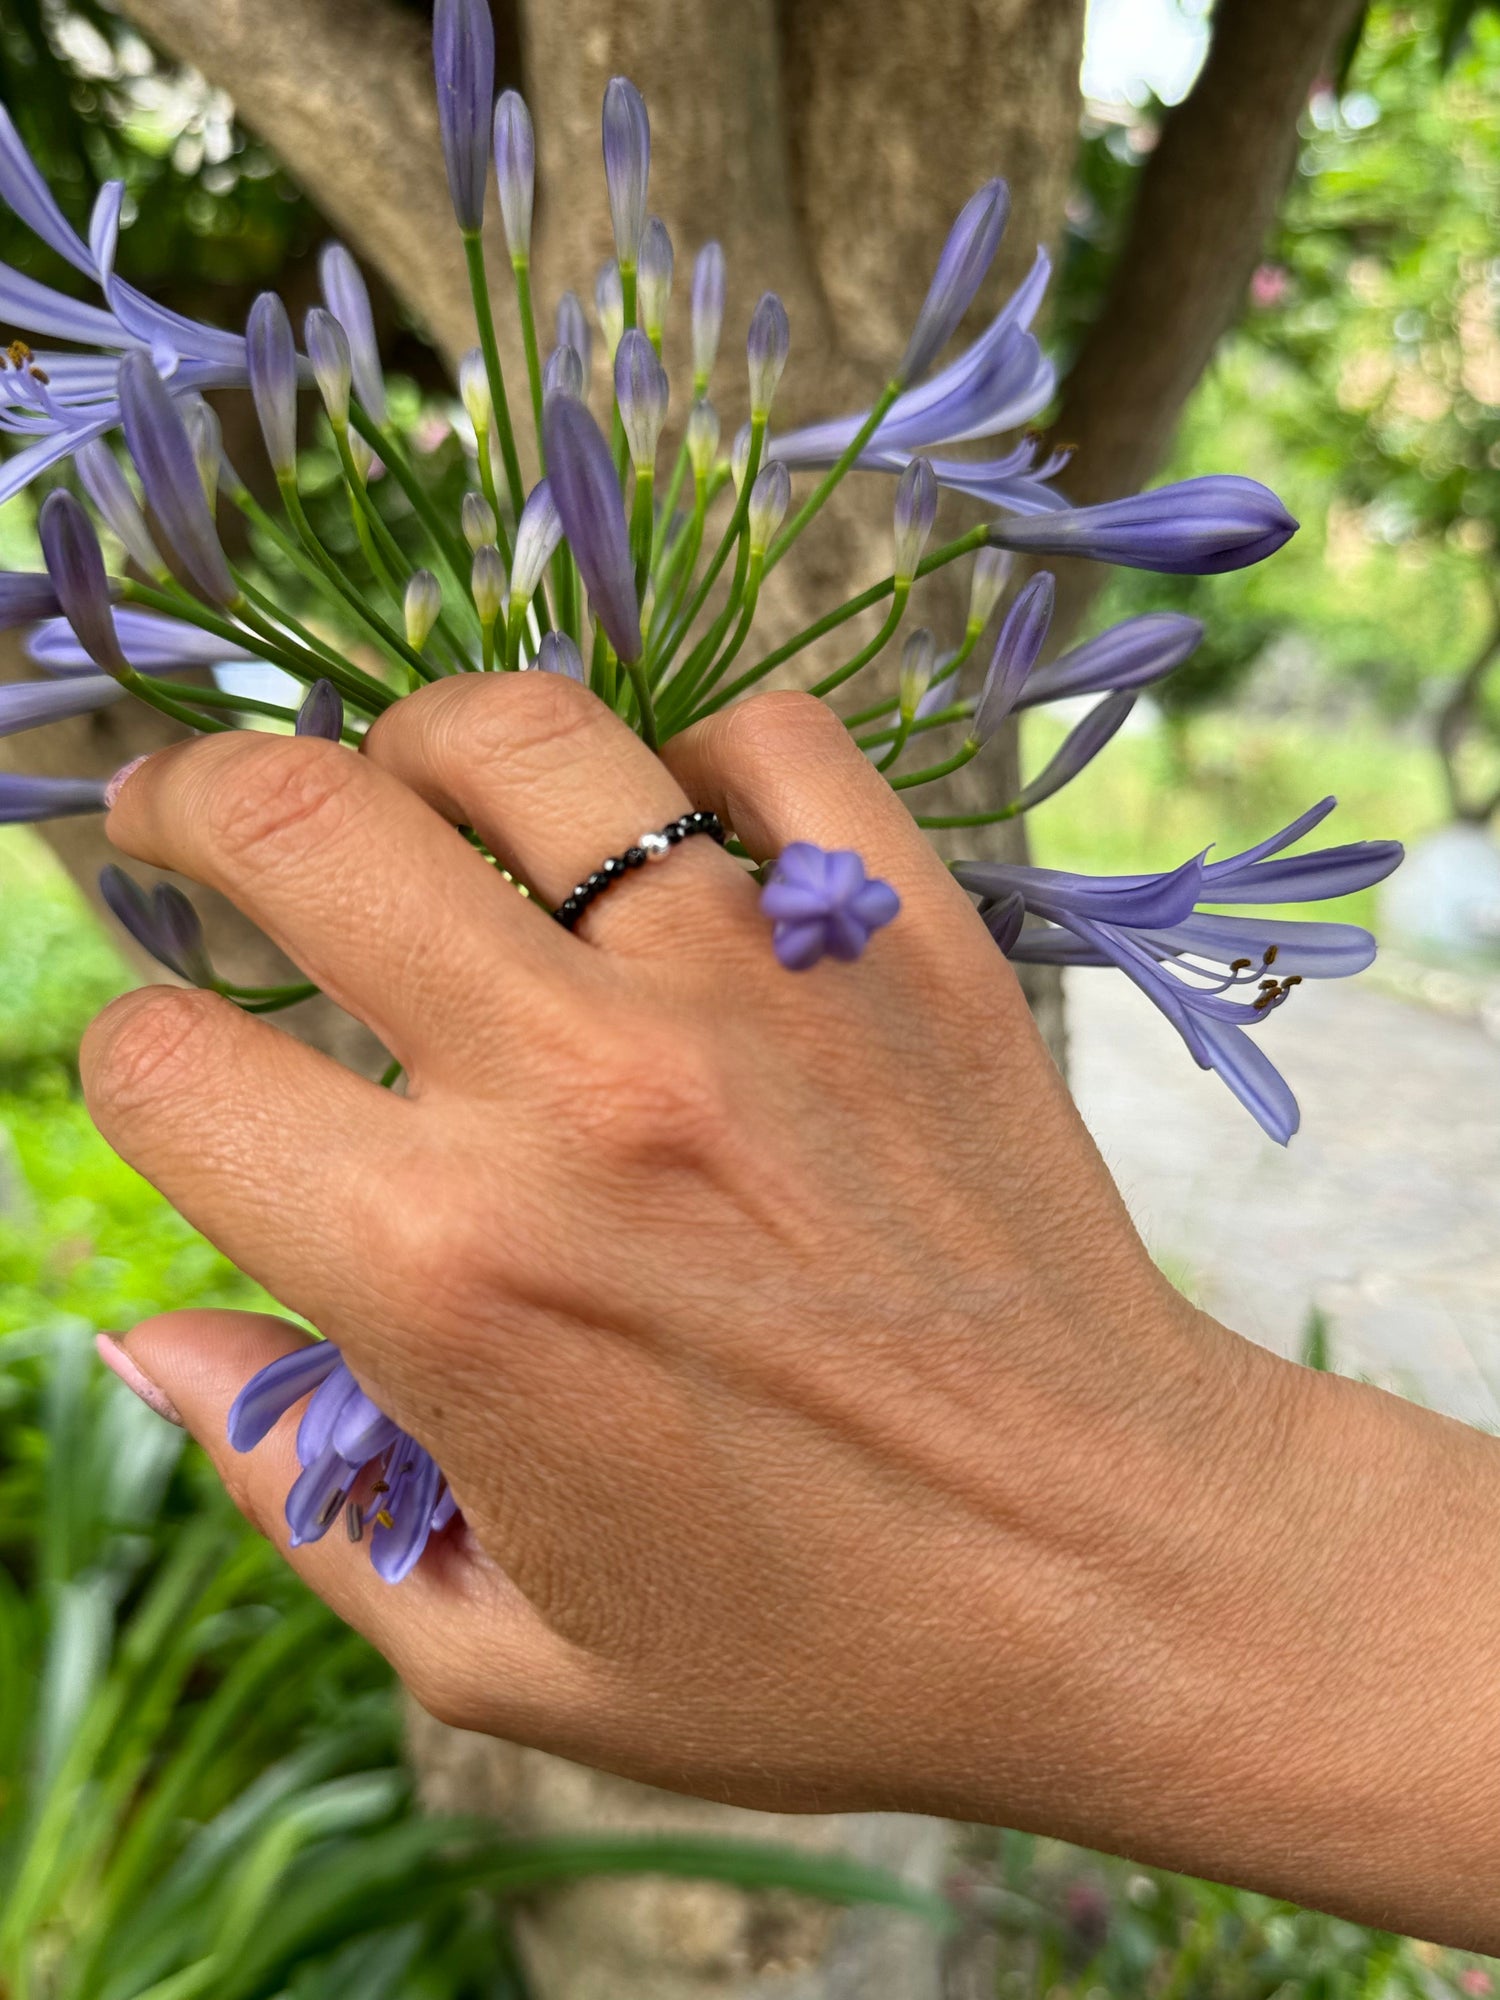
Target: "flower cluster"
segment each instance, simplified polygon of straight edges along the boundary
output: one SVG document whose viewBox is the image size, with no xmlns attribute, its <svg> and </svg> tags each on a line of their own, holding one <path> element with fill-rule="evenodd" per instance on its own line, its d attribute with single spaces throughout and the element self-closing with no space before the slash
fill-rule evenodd
<svg viewBox="0 0 1500 2000">
<path fill-rule="evenodd" d="M 1011 592 L 1012 559 L 1063 555 L 1172 573 L 1212 574 L 1261 561 L 1297 527 L 1266 487 L 1232 474 L 1195 479 L 1096 506 L 1072 508 L 1055 485 L 1067 462 L 1023 432 L 1053 397 L 1055 374 L 1032 329 L 1050 275 L 1045 252 L 976 340 L 939 366 L 991 266 L 1010 210 L 1004 181 L 981 187 L 955 220 L 903 354 L 865 410 L 779 433 L 770 422 L 792 341 L 783 302 L 766 292 L 746 328 L 742 426 L 727 447 L 714 389 L 726 309 L 726 260 L 715 242 L 696 251 L 690 285 L 691 385 L 675 448 L 664 450 L 673 387 L 661 357 L 676 264 L 669 232 L 649 210 L 650 124 L 640 92 L 617 77 L 603 99 L 602 163 L 615 251 L 592 288 L 608 390 L 591 405 L 596 338 L 578 295 L 563 293 L 545 359 L 530 279 L 535 147 L 528 107 L 513 90 L 497 96 L 486 0 L 436 0 L 433 53 L 445 162 L 474 301 L 477 341 L 458 369 L 457 391 L 473 438 L 473 481 L 455 522 L 437 508 L 421 457 L 391 423 L 366 288 L 349 253 L 334 243 L 321 256 L 322 298 L 297 334 L 275 294 L 257 299 L 241 336 L 164 311 L 115 274 L 122 184 L 101 191 L 85 242 L 70 226 L 0 108 L 0 200 L 101 294 L 85 303 L 0 265 L 0 320 L 65 352 L 14 341 L 0 356 L 0 425 L 20 446 L 0 467 L 0 501 L 68 461 L 77 490 L 56 483 L 39 512 L 45 571 L 0 576 L 0 626 L 25 625 L 40 679 L 0 688 L 0 734 L 138 698 L 197 732 L 270 725 L 356 744 L 374 717 L 420 685 L 455 673 L 545 670 L 583 681 L 655 747 L 871 612 L 878 628 L 812 686 L 831 699 L 894 642 L 921 580 L 955 563 L 969 566 L 967 622 L 953 645 L 920 628 L 906 637 L 895 687 L 843 719 L 895 790 L 917 793 L 982 753 L 1008 717 L 1037 704 L 1098 696 L 1043 771 L 986 811 L 957 818 L 918 813 L 924 826 L 977 825 L 1021 816 L 1073 779 L 1119 730 L 1138 695 L 1191 653 L 1200 627 L 1173 614 L 1136 617 L 1045 661 L 1054 586 L 1044 569 Z M 1018 961 L 1117 966 L 1135 981 L 1277 1140 L 1296 1129 L 1296 1103 L 1253 1037 L 1301 979 L 1359 970 L 1374 942 L 1352 927 L 1208 914 L 1199 906 L 1313 900 L 1377 881 L 1400 857 L 1389 842 L 1285 856 L 1331 801 L 1255 849 L 1225 862 L 1198 857 L 1168 876 L 1097 879 L 974 861 L 956 867 L 1001 949 Z M 245 1449 L 310 1389 L 288 1517 L 297 1539 L 312 1539 L 347 1509 L 383 1575 L 402 1575 L 453 1509 L 433 1462 L 366 1399 L 327 1343 L 265 1370 L 237 1402 L 230 1434 Z M 890 572 L 774 649 L 752 645 L 757 606 L 771 575 L 849 474 L 893 481 Z M 795 844 L 782 855 L 762 897 L 776 955 L 790 972 L 858 955 L 899 906 L 853 854 Z M 109 869 L 103 891 L 122 923 L 174 974 L 263 1013 L 309 997 L 312 985 L 240 988 L 215 972 L 188 899 Z M 336 559 L 311 523 L 298 480 L 298 398 L 319 397 L 359 543 L 358 565 Z M 518 407 L 538 475 L 528 487 L 502 363 L 482 231 L 493 166 L 526 381 Z M 249 388 L 282 509 L 262 508 L 228 460 L 205 391 Z M 0 775 L 0 822 L 103 811 L 112 787 L 95 779 Z M 220 542 L 220 510 L 241 513 L 302 579 L 295 610 Z M 371 492 L 377 464 L 399 485 L 427 540 L 419 562 L 397 542 Z M 932 546 L 941 489 L 977 505 L 980 518 L 952 540 Z M 968 663 L 1010 596 L 983 674 Z M 253 694 L 247 660 L 281 670 Z"/>
</svg>

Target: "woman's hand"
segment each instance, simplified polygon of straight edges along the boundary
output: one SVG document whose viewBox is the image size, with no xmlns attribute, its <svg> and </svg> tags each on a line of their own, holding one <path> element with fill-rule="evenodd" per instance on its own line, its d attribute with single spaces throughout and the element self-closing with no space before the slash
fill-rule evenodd
<svg viewBox="0 0 1500 2000">
<path fill-rule="evenodd" d="M 1449 1508 L 1496 1478 L 1493 1445 L 1360 1390 L 1288 1368 L 1191 1310 L 1153 1269 L 1032 1025 L 1011 971 L 923 836 L 832 715 L 806 697 L 770 695 L 729 710 L 653 755 L 603 705 L 562 677 L 534 673 L 442 681 L 388 712 L 359 757 L 329 742 L 228 734 L 158 754 L 128 779 L 109 824 L 124 851 L 223 890 L 402 1061 L 409 1086 L 392 1096 L 208 992 L 147 988 L 108 1008 L 84 1048 L 87 1097 L 104 1135 L 232 1258 L 339 1344 L 363 1387 L 441 1461 L 464 1514 L 392 1588 L 340 1533 L 289 1558 L 440 1716 L 660 1784 L 776 1809 L 891 1806 L 1005 1820 L 1430 1930 L 1474 1929 L 1439 1874 L 1423 1893 L 1411 1819 L 1390 1836 L 1389 1792 L 1433 1802 L 1457 1781 L 1441 1727 L 1404 1727 L 1395 1654 L 1369 1596 L 1381 1573 L 1439 1609 L 1417 1566 Z M 453 831 L 463 824 L 550 905 L 600 861 L 689 807 L 714 807 L 757 859 L 799 839 L 854 848 L 901 893 L 902 911 L 856 964 L 783 971 L 745 868 L 702 838 L 609 890 L 570 936 Z M 246 1513 L 283 1546 L 294 1418 L 247 1457 L 227 1448 L 225 1410 L 250 1373 L 304 1338 L 279 1320 L 186 1312 L 135 1329 L 129 1355 L 182 1412 Z"/>
</svg>

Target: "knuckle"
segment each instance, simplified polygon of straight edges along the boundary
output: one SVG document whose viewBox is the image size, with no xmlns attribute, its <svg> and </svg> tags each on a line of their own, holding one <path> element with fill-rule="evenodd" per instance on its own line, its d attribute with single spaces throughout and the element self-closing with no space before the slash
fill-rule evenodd
<svg viewBox="0 0 1500 2000">
<path fill-rule="evenodd" d="M 708 1043 L 679 1026 L 669 1032 L 650 1026 L 608 1043 L 590 1062 L 581 1085 L 571 1094 L 575 1110 L 588 1129 L 588 1138 L 610 1157 L 671 1159 L 685 1164 L 703 1159 L 729 1128 L 731 1110 L 724 1068 Z"/>
<path fill-rule="evenodd" d="M 208 832 L 218 851 L 232 861 L 262 860 L 292 837 L 300 847 L 325 841 L 352 811 L 354 788 L 363 781 L 360 762 L 336 744 L 317 738 L 262 738 L 230 761 L 213 785 L 205 805 Z"/>
<path fill-rule="evenodd" d="M 85 1094 L 94 1112 L 127 1113 L 171 1094 L 188 1078 L 203 1076 L 206 1053 L 221 1040 L 226 1004 L 217 995 L 185 988 L 150 987 L 125 996 L 105 1009 L 87 1031 L 80 1055 Z"/>
<path fill-rule="evenodd" d="M 729 709 L 725 716 L 725 743 L 734 760 L 754 765 L 784 758 L 789 751 L 820 747 L 848 740 L 844 724 L 825 703 L 804 691 L 776 690 L 752 698 Z"/>
<path fill-rule="evenodd" d="M 539 761 L 551 769 L 559 762 L 559 746 L 566 752 L 575 742 L 580 748 L 592 738 L 606 713 L 594 697 L 564 676 L 542 671 L 498 676 L 472 688 L 465 686 L 445 705 L 444 729 L 466 762 L 497 764 L 522 770 Z"/>
</svg>

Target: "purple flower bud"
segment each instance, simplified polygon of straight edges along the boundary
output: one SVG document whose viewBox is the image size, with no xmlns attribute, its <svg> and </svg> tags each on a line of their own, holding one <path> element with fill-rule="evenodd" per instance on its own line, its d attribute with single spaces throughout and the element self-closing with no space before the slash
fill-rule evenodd
<svg viewBox="0 0 1500 2000">
<path fill-rule="evenodd" d="M 460 516 L 463 535 L 472 552 L 497 541 L 498 526 L 495 514 L 487 499 L 481 494 L 471 492 L 465 494 L 461 503 Z"/>
<path fill-rule="evenodd" d="M 692 347 L 695 394 L 700 397 L 705 393 L 716 359 L 725 307 L 726 271 L 724 252 L 718 241 L 710 241 L 701 248 L 695 260 L 692 290 Z"/>
<path fill-rule="evenodd" d="M 165 568 L 135 496 L 111 447 L 100 437 L 83 444 L 73 456 L 81 484 L 103 520 L 123 546 L 128 556 L 148 575 L 159 578 Z"/>
<path fill-rule="evenodd" d="M 1115 502 L 1024 517 L 1011 515 L 991 523 L 988 539 L 997 546 L 1034 554 L 1074 556 L 1169 574 L 1215 574 L 1246 567 L 1271 555 L 1296 532 L 1298 524 L 1269 489 L 1254 480 L 1235 475 L 1209 475 L 1171 484 Z"/>
<path fill-rule="evenodd" d="M 919 456 L 908 463 L 897 484 L 894 513 L 894 571 L 898 580 L 910 581 L 914 576 L 935 522 L 938 500 L 938 483 L 930 463 Z"/>
<path fill-rule="evenodd" d="M 1137 689 L 1163 678 L 1189 657 L 1202 638 L 1203 626 L 1196 620 L 1174 612 L 1147 613 L 1121 622 L 1030 675 L 1017 706 L 1022 707 L 1093 692 Z"/>
<path fill-rule="evenodd" d="M 38 777 L 6 772 L 0 774 L 0 824 L 34 823 L 60 817 L 105 811 L 107 804 L 105 782 L 88 778 Z"/>
<path fill-rule="evenodd" d="M 433 23 L 433 55 L 441 136 L 452 204 L 461 229 L 467 233 L 479 232 L 483 223 L 494 89 L 494 51 L 493 28 L 488 0 L 436 0 Z"/>
<path fill-rule="evenodd" d="M 208 507 L 212 510 L 217 502 L 220 475 L 224 462 L 221 425 L 215 412 L 201 395 L 191 395 L 181 400 L 180 409 Z"/>
<path fill-rule="evenodd" d="M 408 644 L 420 652 L 434 627 L 442 609 L 442 592 L 437 577 L 429 570 L 419 569 L 413 572 L 407 583 L 404 596 L 405 631 Z"/>
<path fill-rule="evenodd" d="M 319 273 L 325 303 L 349 338 L 355 394 L 366 412 L 376 424 L 384 425 L 387 413 L 383 378 L 368 291 L 355 261 L 343 245 L 332 241 L 320 252 Z"/>
<path fill-rule="evenodd" d="M 787 360 L 790 338 L 789 322 L 782 302 L 775 293 L 767 292 L 762 296 L 752 316 L 747 343 L 751 407 L 753 417 L 767 417 Z"/>
<path fill-rule="evenodd" d="M 8 682 L 0 686 L 0 737 L 14 735 L 36 727 L 96 711 L 122 698 L 124 692 L 119 683 L 109 675 L 89 673 L 60 680 L 32 680 Z"/>
<path fill-rule="evenodd" d="M 1009 215 L 1010 197 L 1005 181 L 996 179 L 989 182 L 970 199 L 954 223 L 939 259 L 937 268 L 896 375 L 904 383 L 921 377 L 954 334 L 992 263 Z"/>
<path fill-rule="evenodd" d="M 583 362 L 576 349 L 568 346 L 559 346 L 553 350 L 543 368 L 542 383 L 544 400 L 553 395 L 565 395 L 579 401 L 584 397 L 585 379 Z"/>
<path fill-rule="evenodd" d="M 1022 932 L 1025 915 L 1025 900 L 1019 893 L 1011 892 L 982 904 L 979 912 L 992 937 L 1002 952 L 1008 954 Z"/>
<path fill-rule="evenodd" d="M 111 607 L 112 590 L 93 523 L 77 498 L 60 488 L 49 495 L 40 512 L 38 530 L 47 567 L 63 611 L 83 647 L 105 673 L 118 677 L 130 672 L 116 634 Z"/>
<path fill-rule="evenodd" d="M 924 627 L 908 636 L 903 648 L 898 687 L 901 718 L 906 721 L 913 720 L 932 680 L 936 659 L 936 649 L 932 633 Z"/>
<path fill-rule="evenodd" d="M 1112 738 L 1128 717 L 1136 700 L 1134 692 L 1113 693 L 1089 711 L 1073 729 L 1043 771 L 1026 785 L 1013 802 L 1013 811 L 1026 812 L 1053 795 L 1074 779 Z"/>
<path fill-rule="evenodd" d="M 528 497 L 518 522 L 512 562 L 511 589 L 513 599 L 529 603 L 535 594 L 547 565 L 562 539 L 562 524 L 546 478 L 539 481 Z"/>
<path fill-rule="evenodd" d="M 783 850 L 761 895 L 760 908 L 773 922 L 773 947 L 780 965 L 789 970 L 807 970 L 827 955 L 846 962 L 859 958 L 874 931 L 892 921 L 900 909 L 900 898 L 888 882 L 868 877 L 859 854 L 846 850 L 826 851 L 810 843 L 796 841 Z"/>
<path fill-rule="evenodd" d="M 713 405 L 703 397 L 695 403 L 686 427 L 685 442 L 690 466 L 696 482 L 706 481 L 712 471 L 720 439 L 720 422 Z"/>
<path fill-rule="evenodd" d="M 261 293 L 251 307 L 246 330 L 246 356 L 250 386 L 269 461 L 279 480 L 289 478 L 295 470 L 296 442 L 297 357 L 292 329 L 283 303 L 275 293 Z"/>
<path fill-rule="evenodd" d="M 978 635 L 986 627 L 1009 582 L 1015 561 L 1008 551 L 985 546 L 976 556 L 971 578 L 968 629 Z"/>
<path fill-rule="evenodd" d="M 181 583 L 222 607 L 234 603 L 239 594 L 220 545 L 184 420 L 145 350 L 134 350 L 121 360 L 118 378 L 123 428 L 164 553 Z"/>
<path fill-rule="evenodd" d="M 99 873 L 99 888 L 103 900 L 122 925 L 151 956 L 182 979 L 197 986 L 210 986 L 215 978 L 198 916 L 186 895 L 172 884 L 158 883 L 149 894 L 117 865 L 109 864 Z"/>
<path fill-rule="evenodd" d="M 641 240 L 638 275 L 638 301 L 641 323 L 656 344 L 660 343 L 672 287 L 674 271 L 674 252 L 669 233 L 659 216 L 648 218 Z"/>
<path fill-rule="evenodd" d="M 785 464 L 778 460 L 770 463 L 759 472 L 752 488 L 747 513 L 750 552 L 752 556 L 763 555 L 786 516 L 791 496 L 791 475 Z"/>
<path fill-rule="evenodd" d="M 535 151 L 532 121 L 524 99 L 510 88 L 502 93 L 495 107 L 493 126 L 494 153 L 503 225 L 511 259 L 529 259 L 533 216 L 535 172 Z"/>
<path fill-rule="evenodd" d="M 637 88 L 625 78 L 617 76 L 610 80 L 604 95 L 602 129 L 604 166 L 617 257 L 621 267 L 636 267 L 646 216 L 646 205 L 650 160 L 650 128 L 646 106 Z"/>
<path fill-rule="evenodd" d="M 612 366 L 624 331 L 624 306 L 622 281 L 618 262 L 611 260 L 602 266 L 596 278 L 594 293 L 596 311 L 605 340 L 606 350 Z"/>
<path fill-rule="evenodd" d="M 0 630 L 11 629 L 19 625 L 59 616 L 61 610 L 51 578 L 43 573 L 21 572 L 0 572 Z"/>
<path fill-rule="evenodd" d="M 533 666 L 537 669 L 559 673 L 582 684 L 586 678 L 583 662 L 577 646 L 567 634 L 554 631 L 542 637 Z"/>
<path fill-rule="evenodd" d="M 592 336 L 586 314 L 576 292 L 568 290 L 559 299 L 556 315 L 556 337 L 559 348 L 570 347 L 580 356 L 585 384 L 590 374 L 592 355 Z"/>
<path fill-rule="evenodd" d="M 317 737 L 336 742 L 341 740 L 344 723 L 344 705 L 341 697 L 331 681 L 320 679 L 312 684 L 298 711 L 294 727 L 295 735 Z"/>
<path fill-rule="evenodd" d="M 669 396 L 669 380 L 646 333 L 632 327 L 624 333 L 616 353 L 614 371 L 616 398 L 633 465 L 637 471 L 649 471 L 653 466 L 660 434 L 666 418 Z"/>
<path fill-rule="evenodd" d="M 987 743 L 1016 705 L 1027 678 L 1046 639 L 1051 620 L 1056 588 L 1051 573 L 1043 572 L 1033 577 L 1012 605 L 1003 623 L 973 718 L 970 741 L 977 744 Z"/>
<path fill-rule="evenodd" d="M 544 434 L 550 487 L 574 558 L 589 594 L 590 605 L 620 659 L 631 663 L 639 657 L 642 643 L 632 561 L 623 502 L 608 444 L 583 403 L 555 397 L 544 410 Z"/>
<path fill-rule="evenodd" d="M 320 306 L 308 310 L 304 324 L 305 345 L 319 390 L 329 417 L 338 429 L 347 424 L 352 382 L 352 350 L 346 331 L 332 313 Z"/>
<path fill-rule="evenodd" d="M 483 626 L 493 626 L 505 608 L 506 580 L 504 565 L 497 547 L 485 544 L 475 551 L 471 571 L 471 588 L 476 610 Z"/>
</svg>

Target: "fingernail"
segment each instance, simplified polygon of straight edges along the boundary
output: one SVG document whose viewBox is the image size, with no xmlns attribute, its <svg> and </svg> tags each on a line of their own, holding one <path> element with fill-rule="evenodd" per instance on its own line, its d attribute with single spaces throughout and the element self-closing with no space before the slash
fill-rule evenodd
<svg viewBox="0 0 1500 2000">
<path fill-rule="evenodd" d="M 184 1420 L 170 1398 L 146 1376 L 115 1334 L 100 1332 L 95 1335 L 95 1348 L 101 1362 L 153 1412 L 179 1428 L 185 1428 Z"/>
<path fill-rule="evenodd" d="M 147 755 L 143 754 L 131 760 L 115 772 L 105 785 L 104 797 L 106 808 L 112 809 L 128 779 L 147 759 Z"/>
</svg>

